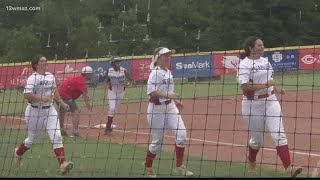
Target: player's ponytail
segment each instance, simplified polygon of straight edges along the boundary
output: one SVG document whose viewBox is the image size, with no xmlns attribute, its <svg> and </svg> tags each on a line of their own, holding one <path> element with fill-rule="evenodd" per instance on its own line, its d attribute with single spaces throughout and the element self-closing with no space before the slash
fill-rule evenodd
<svg viewBox="0 0 320 180">
<path fill-rule="evenodd" d="M 247 56 L 250 56 L 251 53 L 250 46 L 252 49 L 255 45 L 256 40 L 261 39 L 261 38 L 254 36 L 250 36 L 246 39 L 245 40 L 243 44 L 243 48 Z"/>
<path fill-rule="evenodd" d="M 150 69 L 154 69 L 155 66 L 156 68 L 157 64 L 157 60 L 159 56 L 159 52 L 165 47 L 159 47 L 155 49 L 153 53 L 152 61 L 150 65 Z"/>
</svg>

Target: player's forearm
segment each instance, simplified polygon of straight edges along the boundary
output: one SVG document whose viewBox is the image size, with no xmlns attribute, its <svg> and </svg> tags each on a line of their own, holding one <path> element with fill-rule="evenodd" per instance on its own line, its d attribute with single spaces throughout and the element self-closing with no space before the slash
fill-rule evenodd
<svg viewBox="0 0 320 180">
<path fill-rule="evenodd" d="M 246 91 L 254 91 L 267 88 L 268 86 L 265 84 L 244 84 L 243 86 L 242 84 L 242 89 Z"/>
<path fill-rule="evenodd" d="M 87 94 L 83 94 L 83 98 L 88 109 L 89 107 L 90 109 L 90 99 L 88 95 Z"/>
<path fill-rule="evenodd" d="M 127 79 L 131 82 L 132 82 L 132 79 L 129 72 L 127 71 L 125 71 L 125 75 Z"/>
<path fill-rule="evenodd" d="M 263 89 L 268 88 L 272 86 L 274 86 L 274 81 L 272 80 L 268 81 L 267 83 L 259 84 L 247 83 L 242 85 L 242 89 L 246 91 L 254 91 Z"/>
<path fill-rule="evenodd" d="M 151 93 L 150 94 L 151 97 L 156 97 L 168 99 L 176 99 L 177 97 L 174 92 L 173 94 L 172 94 L 160 92 L 161 91 L 155 91 Z"/>
<path fill-rule="evenodd" d="M 37 95 L 33 93 L 27 93 L 26 92 L 25 97 L 28 101 L 32 103 L 33 102 L 52 102 L 53 100 L 53 96 L 49 95 L 50 96 L 45 96 Z"/>
<path fill-rule="evenodd" d="M 31 93 L 26 93 L 25 95 L 25 99 L 26 99 L 31 102 L 43 102 L 43 97 L 42 96 Z"/>
<path fill-rule="evenodd" d="M 60 104 L 64 102 L 63 101 L 61 97 L 58 92 L 55 92 L 54 95 L 54 100 L 58 103 Z"/>
</svg>

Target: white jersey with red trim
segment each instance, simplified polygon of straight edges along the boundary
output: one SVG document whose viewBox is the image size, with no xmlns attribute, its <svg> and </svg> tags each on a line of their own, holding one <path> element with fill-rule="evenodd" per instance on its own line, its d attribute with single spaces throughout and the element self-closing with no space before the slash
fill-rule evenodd
<svg viewBox="0 0 320 180">
<path fill-rule="evenodd" d="M 52 95 L 53 96 L 55 91 L 56 85 L 56 83 L 54 75 L 49 72 L 46 72 L 45 75 L 42 75 L 36 72 L 34 73 L 28 77 L 26 85 L 24 91 L 24 93 L 33 93 L 40 96 L 48 96 Z M 32 105 L 39 106 L 47 106 L 52 105 L 52 102 L 32 102 Z"/>
<path fill-rule="evenodd" d="M 115 71 L 114 68 L 109 68 L 108 71 L 108 77 L 112 86 L 112 91 L 119 92 L 123 92 L 124 90 L 126 77 L 125 75 L 125 71 L 126 69 L 122 67 L 121 66 L 119 71 Z"/>
<path fill-rule="evenodd" d="M 270 80 L 273 80 L 273 74 L 274 72 L 272 67 L 270 63 L 267 58 L 261 57 L 260 58 L 260 59 L 253 60 L 246 57 L 246 58 L 240 61 L 239 67 L 237 75 L 237 78 L 240 85 L 250 82 L 252 82 L 255 84 L 263 84 Z M 271 87 L 263 89 L 257 90 L 254 95 L 260 95 L 268 93 L 270 94 L 273 90 L 273 86 L 271 86 Z"/>
<path fill-rule="evenodd" d="M 153 92 L 155 91 L 159 91 L 165 94 L 168 93 L 168 94 L 172 94 L 174 91 L 174 83 L 172 74 L 170 70 L 168 68 L 167 71 L 160 69 L 162 68 L 156 67 L 156 68 L 152 70 L 149 76 L 147 87 L 147 93 L 148 95 Z M 159 101 L 162 102 L 169 100 L 170 99 L 160 98 L 159 97 Z"/>
</svg>

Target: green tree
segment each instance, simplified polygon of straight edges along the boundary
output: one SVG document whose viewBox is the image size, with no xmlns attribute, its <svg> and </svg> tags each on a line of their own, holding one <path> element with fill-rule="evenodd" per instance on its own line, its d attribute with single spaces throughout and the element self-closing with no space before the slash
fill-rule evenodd
<svg viewBox="0 0 320 180">
<path fill-rule="evenodd" d="M 9 30 L 2 28 L 0 28 L 0 57 L 3 56 L 7 55 L 6 54 L 6 47 L 8 38 Z"/>
<path fill-rule="evenodd" d="M 39 40 L 36 37 L 33 28 L 33 26 L 30 26 L 26 27 L 22 27 L 20 31 L 16 30 L 11 31 L 9 35 L 8 34 L 8 39 L 6 47 L 7 56 L 8 58 L 7 62 L 23 62 L 31 59 L 35 54 L 40 53 L 41 53 L 40 44 Z"/>
<path fill-rule="evenodd" d="M 72 57 L 84 58 L 87 55 L 92 58 L 93 57 L 97 57 L 106 55 L 106 51 L 108 44 L 105 35 L 101 32 L 100 32 L 98 28 L 100 23 L 97 17 L 93 16 L 83 17 L 81 24 L 81 27 L 73 30 L 71 34 L 71 40 L 70 47 L 72 51 Z"/>
<path fill-rule="evenodd" d="M 41 44 L 43 50 L 45 50 L 46 54 L 49 58 L 54 58 L 56 54 L 60 60 L 67 56 L 66 55 L 66 44 L 69 43 L 69 38 L 72 27 L 72 22 L 67 12 L 68 6 L 65 5 L 65 1 L 59 0 L 51 1 L 53 0 L 43 0 L 40 4 L 43 10 L 36 14 L 34 20 L 36 25 L 35 28 L 36 33 L 40 36 Z M 50 40 L 49 38 L 50 35 Z"/>
</svg>

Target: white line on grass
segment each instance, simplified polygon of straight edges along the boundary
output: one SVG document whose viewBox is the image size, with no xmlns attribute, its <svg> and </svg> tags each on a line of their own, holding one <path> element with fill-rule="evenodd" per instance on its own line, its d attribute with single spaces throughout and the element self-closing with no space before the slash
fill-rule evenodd
<svg viewBox="0 0 320 180">
<path fill-rule="evenodd" d="M 215 141 L 206 140 L 191 138 L 187 138 L 187 140 L 202 142 L 206 143 L 210 143 L 220 145 L 230 146 L 237 147 L 246 147 L 247 145 L 238 144 L 232 143 L 219 142 Z M 320 157 L 320 155 L 319 154 L 309 153 L 302 152 L 296 151 L 289 151 L 292 153 L 300 155 L 312 156 L 316 157 Z M 125 130 L 120 130 L 114 129 L 114 131 L 116 131 L 126 133 L 131 133 L 141 135 L 152 135 L 149 133 L 141 132 L 137 132 Z M 276 149 L 270 148 L 262 148 L 263 150 L 270 151 L 276 151 Z M 167 135 L 164 136 L 170 138 L 175 138 L 175 136 Z M 94 127 L 84 126 L 83 127 L 88 128 L 92 128 Z M 66 124 L 64 125 L 72 126 L 72 124 Z M 97 125 L 95 126 L 100 126 L 98 125 Z"/>
<path fill-rule="evenodd" d="M 238 147 L 246 147 L 247 145 L 231 143 L 221 142 L 206 140 L 191 138 L 187 138 L 187 140 L 195 141 L 200 142 L 209 143 L 213 144 L 229 146 Z M 320 155 L 318 154 L 301 152 L 297 151 L 290 151 L 291 153 L 299 155 L 312 156 L 316 157 L 320 157 Z M 141 135 L 152 135 L 149 133 L 141 132 L 137 132 L 124 130 L 120 130 L 114 129 L 114 131 L 116 131 L 126 133 L 131 133 Z M 2 116 L 1 117 L 1 118 L 5 117 L 6 118 L 18 119 L 23 120 L 23 118 L 16 117 Z M 84 125 L 79 125 L 79 127 L 81 127 L 89 129 L 91 128 L 96 129 L 98 128 L 93 127 L 95 126 L 91 127 Z M 276 151 L 276 149 L 270 148 L 262 148 L 263 150 L 270 151 Z M 170 138 L 175 138 L 175 136 L 167 135 L 164 136 Z M 72 126 L 72 124 L 66 124 L 64 125 L 71 126 Z M 98 126 L 100 125 L 95 125 Z"/>
</svg>

